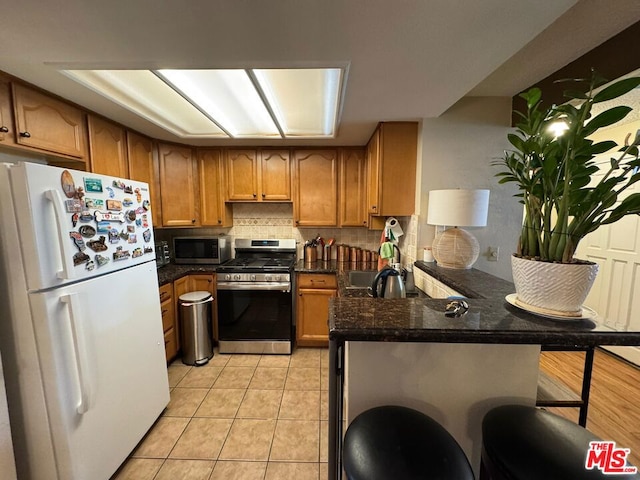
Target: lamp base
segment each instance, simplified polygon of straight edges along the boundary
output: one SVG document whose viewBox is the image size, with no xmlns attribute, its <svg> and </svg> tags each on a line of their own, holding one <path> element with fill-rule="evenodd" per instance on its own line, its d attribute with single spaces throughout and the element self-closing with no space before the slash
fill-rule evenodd
<svg viewBox="0 0 640 480">
<path fill-rule="evenodd" d="M 477 240 L 471 233 L 459 228 L 450 228 L 437 235 L 433 242 L 432 247 L 433 255 L 435 259 L 440 267 L 455 269 L 470 269 L 479 256 L 479 244 Z"/>
</svg>

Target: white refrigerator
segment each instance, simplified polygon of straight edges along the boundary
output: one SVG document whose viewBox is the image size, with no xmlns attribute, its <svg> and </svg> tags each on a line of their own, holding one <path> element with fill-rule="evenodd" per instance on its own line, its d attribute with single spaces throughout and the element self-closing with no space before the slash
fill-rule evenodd
<svg viewBox="0 0 640 480">
<path fill-rule="evenodd" d="M 24 162 L 0 164 L 0 344 L 17 474 L 19 479 L 94 480 L 109 479 L 135 447 L 168 404 L 169 393 L 155 259 L 148 184 L 124 179 Z"/>
</svg>

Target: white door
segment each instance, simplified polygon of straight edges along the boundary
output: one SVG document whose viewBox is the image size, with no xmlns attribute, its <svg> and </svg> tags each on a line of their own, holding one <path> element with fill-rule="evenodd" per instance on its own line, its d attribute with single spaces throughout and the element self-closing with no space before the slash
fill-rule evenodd
<svg viewBox="0 0 640 480">
<path fill-rule="evenodd" d="M 604 320 L 606 325 L 615 330 L 640 330 L 640 216 L 630 215 L 611 225 L 605 225 L 587 236 L 582 240 L 576 253 L 577 258 L 586 259 L 599 263 L 600 269 L 593 287 L 585 303 L 596 311 Z M 613 352 L 640 366 L 640 347 L 607 347 Z M 639 190 L 637 184 L 627 190 L 627 194 L 635 193 Z M 603 168 L 608 166 L 608 160 Z"/>
<path fill-rule="evenodd" d="M 85 172 L 65 169 L 32 163 L 23 162 L 10 167 L 11 197 L 21 243 L 10 248 L 20 248 L 25 266 L 27 288 L 32 291 L 59 286 L 142 263 L 155 260 L 148 184 Z M 65 190 L 81 189 L 85 192 L 78 198 L 70 198 L 65 194 Z"/>
<path fill-rule="evenodd" d="M 148 263 L 51 291 L 30 294 L 30 300 L 42 373 L 50 432 L 54 446 L 57 477 L 50 473 L 42 478 L 63 480 L 108 479 L 126 458 L 160 414 L 169 401 L 169 395 L 161 315 L 158 299 L 155 263 Z"/>
</svg>

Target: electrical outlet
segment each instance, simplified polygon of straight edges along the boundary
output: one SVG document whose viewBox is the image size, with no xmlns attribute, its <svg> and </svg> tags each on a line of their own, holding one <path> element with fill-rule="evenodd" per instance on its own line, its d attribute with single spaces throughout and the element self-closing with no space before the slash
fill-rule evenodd
<svg viewBox="0 0 640 480">
<path fill-rule="evenodd" d="M 495 246 L 496 247 L 489 247 L 488 256 L 488 260 L 491 261 L 498 261 L 499 257 L 499 247 Z"/>
</svg>

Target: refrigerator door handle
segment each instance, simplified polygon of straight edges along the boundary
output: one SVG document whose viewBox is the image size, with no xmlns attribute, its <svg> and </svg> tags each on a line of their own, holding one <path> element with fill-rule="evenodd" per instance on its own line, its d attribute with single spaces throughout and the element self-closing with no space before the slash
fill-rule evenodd
<svg viewBox="0 0 640 480">
<path fill-rule="evenodd" d="M 66 220 L 62 205 L 63 205 L 63 201 L 58 190 L 47 190 L 45 193 L 46 197 L 53 205 L 56 218 L 56 228 L 58 236 L 58 243 L 60 256 L 60 260 L 62 264 L 61 270 L 58 270 L 56 274 L 59 279 L 69 279 L 69 274 L 65 255 L 64 244 L 64 238 L 63 225 Z"/>
<path fill-rule="evenodd" d="M 77 413 L 82 415 L 89 410 L 89 388 L 87 382 L 87 374 L 86 369 L 88 365 L 86 358 L 82 330 L 77 320 L 82 317 L 77 293 L 71 293 L 60 297 L 60 301 L 66 304 L 68 308 L 73 341 L 72 350 L 74 357 L 79 383 L 78 387 L 80 395 L 80 398 L 76 408 Z"/>
</svg>

